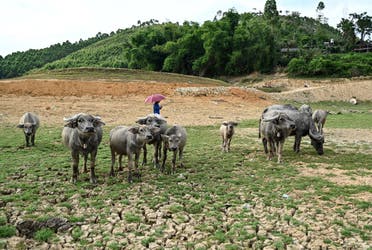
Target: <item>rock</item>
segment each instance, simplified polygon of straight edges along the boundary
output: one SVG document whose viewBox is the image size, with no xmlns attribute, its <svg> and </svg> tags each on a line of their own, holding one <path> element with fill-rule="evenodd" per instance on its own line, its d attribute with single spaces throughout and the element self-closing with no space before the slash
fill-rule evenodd
<svg viewBox="0 0 372 250">
<path fill-rule="evenodd" d="M 150 250 L 155 249 L 160 249 L 161 248 L 157 243 L 153 242 L 151 242 L 148 247 L 148 249 L 152 249 Z"/>
<path fill-rule="evenodd" d="M 35 232 L 43 228 L 49 228 L 56 232 L 57 231 L 65 231 L 71 227 L 73 225 L 66 220 L 67 219 L 55 217 L 47 220 L 43 222 L 34 221 L 30 220 L 21 221 L 16 224 L 16 227 L 21 236 L 25 236 L 28 238 L 32 238 Z"/>
<path fill-rule="evenodd" d="M 195 249 L 207 249 L 207 245 L 204 243 L 198 243 L 195 245 Z"/>
<path fill-rule="evenodd" d="M 25 236 L 28 238 L 32 238 L 35 232 L 41 229 L 42 227 L 40 222 L 29 220 L 25 220 L 27 221 L 22 221 L 17 224 L 16 227 L 21 236 Z"/>
<path fill-rule="evenodd" d="M 349 101 L 349 103 L 353 105 L 357 105 L 358 103 L 356 97 L 352 97 Z"/>
</svg>

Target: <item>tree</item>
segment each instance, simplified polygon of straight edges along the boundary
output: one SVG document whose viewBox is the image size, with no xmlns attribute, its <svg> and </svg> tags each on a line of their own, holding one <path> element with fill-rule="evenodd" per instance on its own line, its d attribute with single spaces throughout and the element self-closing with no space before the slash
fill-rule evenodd
<svg viewBox="0 0 372 250">
<path fill-rule="evenodd" d="M 367 12 L 364 12 L 360 14 L 354 13 L 350 14 L 350 16 L 355 23 L 356 29 L 357 32 L 360 33 L 360 38 L 361 42 L 363 42 L 365 37 L 370 35 L 372 32 L 372 17 L 367 15 Z"/>
<path fill-rule="evenodd" d="M 326 23 L 326 18 L 324 18 L 324 13 L 323 15 L 322 11 L 325 7 L 325 6 L 324 2 L 320 1 L 318 4 L 317 9 L 316 7 L 317 17 L 318 15 L 318 20 L 322 23 Z"/>
<path fill-rule="evenodd" d="M 346 48 L 347 50 L 351 50 L 354 45 L 356 40 L 355 31 L 355 27 L 354 23 L 350 20 L 342 18 L 339 24 L 337 24 L 337 29 L 338 27 L 341 31 L 346 44 Z"/>
<path fill-rule="evenodd" d="M 322 11 L 325 7 L 325 5 L 321 0 L 318 4 L 316 11 L 317 10 L 318 11 Z"/>
<path fill-rule="evenodd" d="M 267 0 L 264 7 L 264 18 L 271 21 L 271 22 L 275 22 L 278 18 L 279 14 L 277 10 L 276 1 L 274 0 Z"/>
</svg>

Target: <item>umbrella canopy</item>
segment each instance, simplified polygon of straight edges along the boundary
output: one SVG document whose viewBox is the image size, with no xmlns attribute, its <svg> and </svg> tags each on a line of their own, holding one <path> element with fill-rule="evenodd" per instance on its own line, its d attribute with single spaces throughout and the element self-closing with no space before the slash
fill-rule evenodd
<svg viewBox="0 0 372 250">
<path fill-rule="evenodd" d="M 154 103 L 162 100 L 165 99 L 165 96 L 160 94 L 154 94 L 149 96 L 145 99 L 145 103 Z"/>
</svg>

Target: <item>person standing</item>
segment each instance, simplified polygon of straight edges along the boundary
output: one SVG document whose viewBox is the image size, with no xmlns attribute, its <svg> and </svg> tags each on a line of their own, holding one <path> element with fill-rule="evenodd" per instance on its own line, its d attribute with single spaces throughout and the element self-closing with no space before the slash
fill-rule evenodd
<svg viewBox="0 0 372 250">
<path fill-rule="evenodd" d="M 160 116 L 160 111 L 162 108 L 161 104 L 160 106 L 160 101 L 158 101 L 154 103 L 153 106 L 153 113 L 155 114 L 159 114 Z"/>
</svg>

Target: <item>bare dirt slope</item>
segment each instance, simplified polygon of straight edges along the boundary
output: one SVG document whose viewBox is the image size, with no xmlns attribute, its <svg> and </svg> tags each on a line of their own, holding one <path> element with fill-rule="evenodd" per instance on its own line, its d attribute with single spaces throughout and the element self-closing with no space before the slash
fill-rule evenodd
<svg viewBox="0 0 372 250">
<path fill-rule="evenodd" d="M 0 122 L 11 123 L 17 123 L 20 116 L 27 111 L 32 111 L 40 115 L 44 124 L 63 124 L 63 117 L 82 112 L 101 115 L 105 122 L 111 125 L 134 123 L 137 118 L 152 113 L 152 105 L 144 103 L 146 96 L 155 93 L 163 93 L 167 98 L 160 103 L 164 106 L 161 113 L 167 119 L 170 124 L 175 123 L 186 125 L 210 125 L 226 120 L 241 120 L 253 117 L 258 117 L 263 108 L 272 102 L 264 99 L 265 94 L 254 91 L 247 91 L 236 88 L 228 89 L 222 93 L 204 93 L 195 95 L 189 94 L 182 95 L 177 89 L 184 87 L 195 87 L 195 85 L 183 83 L 139 82 L 119 83 L 96 81 L 35 80 L 13 80 L 0 82 Z"/>
<path fill-rule="evenodd" d="M 269 95 L 276 100 L 293 100 L 304 103 L 320 101 L 347 101 L 352 97 L 356 97 L 358 100 L 363 101 L 372 100 L 372 80 L 368 79 L 356 79 L 352 80 L 348 79 L 320 80 L 305 80 L 283 78 L 275 79 L 256 84 L 256 87 L 279 87 L 285 90 L 280 93 L 273 93 Z"/>
<path fill-rule="evenodd" d="M 274 103 L 280 102 L 284 99 L 290 99 L 302 102 L 309 102 L 325 100 L 332 100 L 347 101 L 351 96 L 356 96 L 358 100 L 372 100 L 372 80 L 367 79 L 351 80 L 346 79 L 317 81 L 289 79 L 281 78 L 268 80 L 257 84 L 253 87 L 280 87 L 286 90 L 280 93 L 266 94 L 257 90 L 234 87 L 227 88 L 218 86 L 214 87 L 185 83 L 168 83 L 152 81 L 113 82 L 105 81 L 53 80 L 12 80 L 0 81 L 0 123 L 17 123 L 20 116 L 27 111 L 32 111 L 40 115 L 44 124 L 63 124 L 63 117 L 82 112 L 100 115 L 109 125 L 126 124 L 132 124 L 137 118 L 152 112 L 152 105 L 143 103 L 146 96 L 155 93 L 162 93 L 168 97 L 161 103 L 164 107 L 161 112 L 170 124 L 176 123 L 186 125 L 213 125 L 225 120 L 232 120 L 237 121 L 258 118 L 264 107 Z"/>
</svg>

